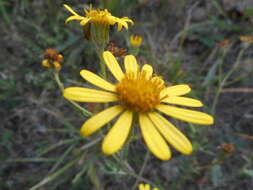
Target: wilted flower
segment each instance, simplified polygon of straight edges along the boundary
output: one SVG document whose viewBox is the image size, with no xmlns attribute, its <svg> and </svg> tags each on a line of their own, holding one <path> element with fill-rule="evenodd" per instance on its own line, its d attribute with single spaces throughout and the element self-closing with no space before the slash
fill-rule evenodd
<svg viewBox="0 0 253 190">
<path fill-rule="evenodd" d="M 60 70 L 61 68 L 61 64 L 63 60 L 63 56 L 56 50 L 51 48 L 47 48 L 49 49 L 46 49 L 44 56 L 44 58 L 42 62 L 42 66 L 47 67 L 51 67 L 57 70 Z"/>
</svg>

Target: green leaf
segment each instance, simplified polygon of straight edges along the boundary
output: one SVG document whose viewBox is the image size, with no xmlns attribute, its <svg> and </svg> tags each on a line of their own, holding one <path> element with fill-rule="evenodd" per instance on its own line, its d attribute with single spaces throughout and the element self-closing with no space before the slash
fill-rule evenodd
<svg viewBox="0 0 253 190">
<path fill-rule="evenodd" d="M 211 20 L 213 23 L 214 24 L 220 28 L 228 31 L 241 32 L 242 30 L 242 28 L 238 25 L 234 24 L 230 22 L 230 24 L 228 21 L 219 19 L 216 17 L 211 17 Z"/>
</svg>

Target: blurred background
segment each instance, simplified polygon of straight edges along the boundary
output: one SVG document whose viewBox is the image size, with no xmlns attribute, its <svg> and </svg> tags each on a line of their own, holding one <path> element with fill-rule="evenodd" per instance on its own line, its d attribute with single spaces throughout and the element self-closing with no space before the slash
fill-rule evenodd
<svg viewBox="0 0 253 190">
<path fill-rule="evenodd" d="M 80 14 L 84 14 L 82 9 L 92 4 L 94 8 L 107 9 L 117 17 L 127 16 L 135 22 L 134 26 L 130 26 L 128 31 L 117 32 L 116 27 L 111 28 L 111 41 L 121 48 L 129 49 L 129 35 L 134 34 L 142 35 L 143 41 L 138 57 L 139 64 L 149 63 L 153 65 L 156 72 L 164 78 L 168 85 L 186 83 L 192 87 L 191 97 L 201 99 L 206 106 L 202 110 L 215 116 L 215 126 L 198 126 L 172 120 L 175 125 L 185 133 L 193 143 L 195 151 L 192 155 L 186 156 L 174 151 L 172 159 L 166 162 L 160 161 L 151 155 L 142 175 L 162 190 L 196 190 L 200 189 L 211 190 L 248 190 L 253 189 L 253 81 L 253 0 L 247 0 L 133 0 L 96 0 L 92 1 L 82 0 L 63 1 L 59 0 L 0 0 L 0 101 L 0 190 L 23 190 L 27 189 L 56 190 L 91 190 L 96 189 L 115 190 L 119 189 L 126 190 L 132 189 L 142 165 L 146 148 L 142 139 L 132 142 L 127 153 L 122 154 L 133 170 L 131 175 L 111 157 L 105 157 L 100 152 L 100 143 L 98 143 L 93 152 L 86 150 L 84 146 L 95 138 L 82 139 L 79 134 L 80 127 L 86 118 L 63 98 L 60 91 L 49 70 L 40 65 L 46 48 L 55 48 L 65 57 L 60 76 L 65 85 L 82 85 L 86 82 L 79 77 L 79 71 L 84 68 L 97 72 L 99 62 L 91 43 L 84 39 L 84 34 L 78 22 L 63 23 L 70 14 L 63 6 L 64 2 Z M 97 107 L 86 103 L 85 107 L 92 112 L 98 111 Z M 81 151 L 85 153 L 79 156 Z"/>
</svg>

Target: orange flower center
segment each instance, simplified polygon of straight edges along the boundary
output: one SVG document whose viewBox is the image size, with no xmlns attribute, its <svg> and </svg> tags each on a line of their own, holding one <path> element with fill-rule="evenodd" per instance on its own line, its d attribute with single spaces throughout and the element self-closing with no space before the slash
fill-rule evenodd
<svg viewBox="0 0 253 190">
<path fill-rule="evenodd" d="M 143 72 L 138 72 L 136 77 L 135 73 L 127 73 L 123 79 L 117 85 L 116 83 L 116 88 L 118 95 L 119 99 L 122 103 L 125 106 L 129 109 L 130 109 L 136 112 L 145 112 L 153 110 L 161 101 L 160 92 L 165 88 L 164 83 L 164 82 L 161 78 L 157 76 L 153 77 L 148 77 L 145 72 L 141 71 Z"/>
</svg>

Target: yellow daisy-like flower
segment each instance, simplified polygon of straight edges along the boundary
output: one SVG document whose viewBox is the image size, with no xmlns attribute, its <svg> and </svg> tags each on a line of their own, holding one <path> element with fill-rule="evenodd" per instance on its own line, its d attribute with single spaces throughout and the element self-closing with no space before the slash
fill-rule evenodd
<svg viewBox="0 0 253 190">
<path fill-rule="evenodd" d="M 66 22 L 68 22 L 72 20 L 78 20 L 80 21 L 80 25 L 83 26 L 87 24 L 88 23 L 105 24 L 110 25 L 118 24 L 118 31 L 122 31 L 122 27 L 126 27 L 124 28 L 128 29 L 128 22 L 132 24 L 133 24 L 133 21 L 127 17 L 119 18 L 111 15 L 111 14 L 107 9 L 101 10 L 92 10 L 92 8 L 89 10 L 84 9 L 85 15 L 86 16 L 81 16 L 76 13 L 73 9 L 68 6 L 69 5 L 64 4 L 64 6 L 67 10 L 73 14 L 73 15 L 66 19 Z"/>
<path fill-rule="evenodd" d="M 140 69 L 134 56 L 130 55 L 125 56 L 124 60 L 125 74 L 123 72 L 114 56 L 108 50 L 102 54 L 106 65 L 112 74 L 117 79 L 116 85 L 106 81 L 97 75 L 87 70 L 82 70 L 80 73 L 84 79 L 103 90 L 98 90 L 80 87 L 69 87 L 64 90 L 64 97 L 71 100 L 82 102 L 95 102 L 99 103 L 118 102 L 118 104 L 110 107 L 88 119 L 81 127 L 81 135 L 88 136 L 92 134 L 101 128 L 106 124 L 118 116 L 118 118 L 103 141 L 102 146 L 102 150 L 105 154 L 110 155 L 118 151 L 124 144 L 130 132 L 134 115 L 138 116 L 141 132 L 146 143 L 151 152 L 157 157 L 162 160 L 168 160 L 171 156 L 171 152 L 167 143 L 171 144 L 176 149 L 184 154 L 190 154 L 192 151 L 192 146 L 190 142 L 176 127 L 160 114 L 160 112 L 177 119 L 193 123 L 205 125 L 213 124 L 213 117 L 204 113 L 173 106 L 168 104 L 195 107 L 200 107 L 204 105 L 199 101 L 191 98 L 181 96 L 190 92 L 190 87 L 184 84 L 167 87 L 165 87 L 164 82 L 159 76 L 153 76 L 153 71 L 152 66 L 146 64 Z"/>
<path fill-rule="evenodd" d="M 151 190 L 151 188 L 149 184 L 139 184 L 139 190 Z M 153 190 L 160 190 L 157 188 L 153 188 Z"/>
<path fill-rule="evenodd" d="M 131 35 L 130 38 L 130 44 L 134 47 L 140 47 L 142 43 L 142 37 L 138 35 Z"/>
</svg>

